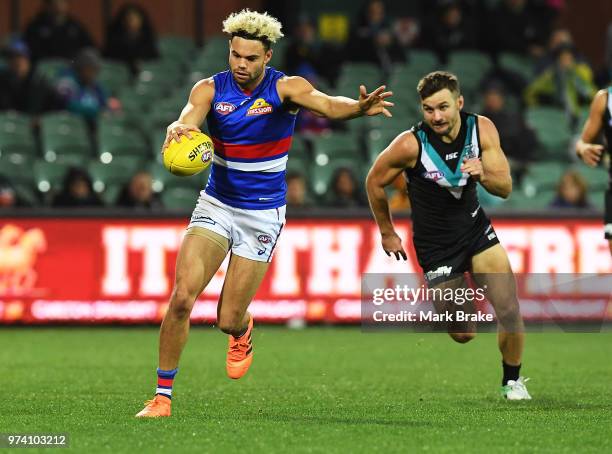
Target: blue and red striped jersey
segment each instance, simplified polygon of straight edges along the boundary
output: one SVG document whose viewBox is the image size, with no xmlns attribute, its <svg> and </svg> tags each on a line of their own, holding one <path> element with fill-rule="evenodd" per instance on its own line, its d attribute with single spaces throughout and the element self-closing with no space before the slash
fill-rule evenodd
<svg viewBox="0 0 612 454">
<path fill-rule="evenodd" d="M 296 115 L 288 111 L 287 107 L 283 105 L 276 89 L 276 82 L 285 74 L 270 67 L 266 67 L 264 79 L 251 93 L 244 92 L 235 81 L 230 70 L 214 75 L 215 93 L 211 109 L 207 117 L 207 123 L 215 148 L 215 152 L 211 172 L 205 192 L 230 206 L 249 209 L 270 209 L 285 205 L 286 185 L 285 180 L 286 164 L 294 130 Z"/>
</svg>

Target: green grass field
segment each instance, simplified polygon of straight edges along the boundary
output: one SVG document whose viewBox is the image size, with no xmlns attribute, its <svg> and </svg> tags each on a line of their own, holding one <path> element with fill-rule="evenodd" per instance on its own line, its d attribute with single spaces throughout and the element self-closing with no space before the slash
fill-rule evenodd
<svg viewBox="0 0 612 454">
<path fill-rule="evenodd" d="M 310 328 L 303 330 L 267 327 L 255 328 L 255 361 L 247 376 L 236 382 L 226 379 L 224 368 L 226 337 L 213 329 L 193 328 L 176 381 L 172 418 L 138 421 L 134 416 L 154 391 L 157 360 L 157 328 L 53 329 L 1 329 L 0 334 L 0 360 L 4 393 L 0 406 L 0 433 L 41 432 L 69 433 L 72 450 L 79 452 L 239 452 L 472 452 L 603 452 L 612 450 L 612 334 L 535 333 L 528 335 L 523 374 L 532 378 L 528 387 L 534 399 L 529 402 L 506 402 L 499 397 L 501 367 L 494 335 L 486 333 L 467 345 L 456 344 L 442 334 L 363 333 L 357 328 Z"/>
</svg>

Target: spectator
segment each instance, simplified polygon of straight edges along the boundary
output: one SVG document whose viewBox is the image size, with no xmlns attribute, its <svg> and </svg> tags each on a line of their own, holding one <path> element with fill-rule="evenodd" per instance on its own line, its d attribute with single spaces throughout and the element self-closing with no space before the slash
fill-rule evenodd
<svg viewBox="0 0 612 454">
<path fill-rule="evenodd" d="M 367 204 L 363 195 L 360 191 L 361 185 L 358 183 L 352 170 L 346 167 L 339 167 L 335 172 L 332 178 L 331 189 L 328 205 L 336 207 L 357 207 L 366 206 Z"/>
<path fill-rule="evenodd" d="M 128 183 L 123 188 L 117 200 L 116 205 L 120 207 L 143 209 L 157 209 L 162 208 L 162 204 L 158 195 L 153 191 L 152 182 L 152 178 L 149 172 L 143 170 L 134 174 Z"/>
<path fill-rule="evenodd" d="M 304 177 L 301 173 L 295 172 L 289 172 L 286 176 L 287 191 L 286 198 L 287 206 L 291 208 L 304 208 L 310 206 L 311 204 L 307 196 L 307 185 Z"/>
<path fill-rule="evenodd" d="M 511 165 L 512 170 L 520 181 L 530 161 L 533 161 L 533 153 L 537 145 L 537 140 L 533 131 L 528 127 L 521 111 L 512 111 L 507 108 L 504 90 L 500 84 L 496 83 L 492 83 L 485 89 L 482 114 L 492 120 L 499 132 L 501 145 Z"/>
<path fill-rule="evenodd" d="M 33 71 L 28 46 L 22 41 L 13 41 L 8 47 L 5 53 L 8 59 L 8 67 L 0 72 L 0 110 L 14 110 L 34 115 L 43 113 L 47 111 L 62 108 L 63 104 L 60 95 L 51 84 Z"/>
<path fill-rule="evenodd" d="M 454 50 L 476 48 L 478 39 L 477 26 L 472 20 L 465 16 L 459 4 L 453 1 L 443 4 L 437 11 L 433 18 L 429 20 L 429 24 L 424 28 L 423 35 L 423 44 L 434 49 L 442 63 L 447 62 L 449 52 Z"/>
<path fill-rule="evenodd" d="M 407 186 L 405 178 L 403 174 L 397 176 L 392 184 L 393 192 L 389 199 L 389 207 L 392 213 L 405 211 L 409 211 L 411 207 L 410 201 L 407 190 Z"/>
<path fill-rule="evenodd" d="M 313 23 L 306 19 L 302 19 L 295 30 L 295 33 L 286 49 L 284 57 L 285 67 L 289 73 L 304 77 L 313 83 L 317 82 L 320 72 L 323 67 L 321 51 L 321 44 L 317 41 L 316 32 Z"/>
<path fill-rule="evenodd" d="M 536 61 L 535 66 L 535 74 L 539 75 L 547 69 L 554 66 L 558 51 L 561 47 L 566 46 L 571 47 L 575 45 L 570 31 L 565 28 L 557 28 L 550 35 L 546 52 L 543 56 Z M 582 56 L 576 55 L 577 60 L 582 63 L 586 63 L 586 59 Z"/>
<path fill-rule="evenodd" d="M 569 170 L 562 176 L 558 186 L 555 199 L 551 202 L 550 206 L 556 208 L 592 208 L 587 198 L 587 184 L 583 177 L 577 172 L 573 170 Z"/>
<path fill-rule="evenodd" d="M 550 12 L 544 7 L 536 7 L 535 2 L 531 3 L 526 0 L 504 0 L 491 11 L 488 21 L 486 21 L 488 28 L 486 41 L 494 54 L 502 52 L 511 52 L 519 54 L 528 54 L 537 58 L 543 54 L 546 41 L 550 32 Z"/>
<path fill-rule="evenodd" d="M 593 75 L 591 69 L 587 64 L 578 62 L 575 57 L 573 47 L 569 45 L 562 45 L 557 50 L 555 64 L 546 70 L 529 85 L 525 92 L 525 100 L 528 106 L 534 106 L 542 104 L 547 104 L 564 108 L 575 124 L 580 115 L 582 107 L 588 106 L 596 92 L 596 88 L 593 82 Z"/>
<path fill-rule="evenodd" d="M 18 195 L 15 189 L 11 183 L 7 178 L 0 174 L 0 208 L 10 208 L 28 206 L 30 205 Z"/>
<path fill-rule="evenodd" d="M 98 81 L 98 76 L 101 64 L 101 60 L 98 53 L 95 49 L 85 49 L 80 52 L 75 61 L 72 69 L 63 77 L 58 82 L 58 89 L 65 99 L 68 110 L 82 116 L 89 123 L 91 127 L 95 126 L 95 121 L 100 113 L 108 107 L 108 99 L 104 89 Z"/>
<path fill-rule="evenodd" d="M 380 65 L 384 72 L 390 72 L 392 63 L 397 62 L 403 62 L 405 59 L 404 52 L 396 39 L 391 25 L 386 15 L 384 2 L 381 0 L 368 0 L 359 16 L 356 26 L 351 31 L 349 39 L 348 55 L 350 60 L 371 62 Z"/>
<path fill-rule="evenodd" d="M 108 58 L 121 61 L 128 65 L 133 74 L 137 74 L 140 69 L 140 61 L 154 59 L 160 56 L 157 45 L 157 37 L 150 20 L 145 10 L 140 6 L 133 4 L 125 4 L 118 12 L 109 26 L 106 33 L 106 40 L 104 54 Z"/>
<path fill-rule="evenodd" d="M 64 179 L 62 189 L 54 198 L 52 204 L 55 207 L 98 207 L 103 205 L 98 195 L 94 192 L 91 179 L 89 175 L 85 170 L 75 167 L 71 167 L 68 171 Z"/>
<path fill-rule="evenodd" d="M 83 48 L 92 46 L 93 42 L 87 30 L 77 21 L 69 15 L 69 7 L 68 0 L 43 0 L 43 7 L 41 12 L 26 26 L 25 39 L 30 48 L 33 60 L 53 57 L 71 59 Z"/>
</svg>

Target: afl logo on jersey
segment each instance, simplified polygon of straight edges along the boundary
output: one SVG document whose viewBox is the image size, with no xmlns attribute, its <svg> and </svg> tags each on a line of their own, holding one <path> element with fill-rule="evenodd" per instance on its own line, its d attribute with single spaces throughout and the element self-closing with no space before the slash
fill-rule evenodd
<svg viewBox="0 0 612 454">
<path fill-rule="evenodd" d="M 437 181 L 445 177 L 445 176 L 444 172 L 438 170 L 434 171 L 424 172 L 423 175 L 424 178 L 427 179 L 434 181 Z"/>
<path fill-rule="evenodd" d="M 262 115 L 268 114 L 272 113 L 273 109 L 272 105 L 268 104 L 264 98 L 258 98 L 249 108 L 247 112 L 247 116 Z"/>
<path fill-rule="evenodd" d="M 235 111 L 236 107 L 235 105 L 227 102 L 217 102 L 214 107 L 216 112 L 222 115 L 227 115 Z"/>
</svg>

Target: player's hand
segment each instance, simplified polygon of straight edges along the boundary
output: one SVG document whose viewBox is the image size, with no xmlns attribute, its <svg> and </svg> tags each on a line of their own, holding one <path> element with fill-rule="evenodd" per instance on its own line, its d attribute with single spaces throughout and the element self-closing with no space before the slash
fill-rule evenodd
<svg viewBox="0 0 612 454">
<path fill-rule="evenodd" d="M 382 246 L 385 252 L 389 256 L 394 255 L 397 261 L 401 259 L 407 260 L 407 256 L 402 246 L 400 237 L 394 232 L 390 234 L 382 234 Z"/>
<path fill-rule="evenodd" d="M 597 166 L 601 159 L 604 149 L 603 145 L 596 144 L 584 143 L 579 147 L 578 152 L 579 157 L 583 160 L 584 163 L 592 167 Z"/>
<path fill-rule="evenodd" d="M 387 108 L 395 105 L 391 102 L 384 100 L 394 94 L 389 91 L 384 91 L 386 87 L 384 85 L 379 87 L 373 92 L 368 94 L 364 85 L 360 86 L 359 106 L 362 112 L 368 116 L 372 116 L 382 114 L 388 117 L 392 117 L 393 116 Z"/>
<path fill-rule="evenodd" d="M 467 173 L 473 178 L 477 181 L 482 181 L 484 176 L 484 172 L 481 160 L 478 158 L 473 158 L 469 159 L 464 159 L 460 169 L 462 173 Z"/>
<path fill-rule="evenodd" d="M 191 131 L 201 132 L 201 130 L 195 126 L 181 123 L 177 121 L 169 125 L 167 129 L 166 139 L 165 140 L 161 150 L 162 154 L 169 145 L 172 140 L 174 140 L 178 143 L 180 143 L 180 136 L 185 136 L 189 139 L 192 139 L 190 132 Z"/>
</svg>

